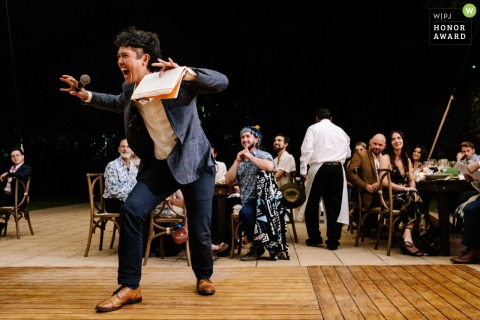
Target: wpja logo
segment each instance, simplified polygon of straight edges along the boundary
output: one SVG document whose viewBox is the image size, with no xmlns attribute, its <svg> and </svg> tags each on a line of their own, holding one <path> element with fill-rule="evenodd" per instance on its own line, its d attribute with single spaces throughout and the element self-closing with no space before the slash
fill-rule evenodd
<svg viewBox="0 0 480 320">
<path fill-rule="evenodd" d="M 471 4 L 466 4 L 463 8 L 455 9 L 429 9 L 429 28 L 430 26 L 429 34 L 429 44 L 434 45 L 470 45 L 472 42 L 472 18 L 476 13 L 476 7 Z"/>
</svg>

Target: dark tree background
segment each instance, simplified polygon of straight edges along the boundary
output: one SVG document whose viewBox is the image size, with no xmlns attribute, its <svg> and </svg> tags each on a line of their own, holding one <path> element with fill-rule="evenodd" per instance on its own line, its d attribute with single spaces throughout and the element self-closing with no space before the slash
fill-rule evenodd
<svg viewBox="0 0 480 320">
<path fill-rule="evenodd" d="M 113 39 L 122 28 L 132 25 L 159 33 L 164 58 L 170 57 L 180 64 L 218 70 L 229 76 L 230 86 L 222 93 L 198 97 L 198 110 L 206 133 L 218 152 L 218 158 L 230 166 L 239 148 L 239 130 L 246 125 L 260 125 L 264 144 L 271 153 L 274 135 L 281 131 L 292 138 L 290 150 L 298 160 L 305 130 L 314 122 L 315 111 L 320 107 L 330 107 L 335 122 L 351 136 L 352 147 L 357 141 L 368 141 L 373 134 L 399 129 L 405 133 L 411 146 L 422 142 L 430 151 L 451 94 L 454 97 L 432 156 L 454 158 L 461 141 L 469 139 L 479 144 L 478 122 L 480 89 L 479 58 L 478 13 L 472 20 L 474 45 L 429 45 L 429 8 L 460 8 L 469 1 L 420 1 L 412 0 L 319 2 L 285 1 L 197 2 L 191 3 L 153 0 L 117 1 L 108 5 L 101 1 L 87 0 L 73 4 L 28 0 L 4 2 L 1 12 L 1 43 L 0 58 L 6 63 L 2 72 L 7 83 L 0 88 L 3 99 L 0 130 L 1 168 L 9 163 L 8 148 L 22 143 L 26 153 L 26 161 L 34 167 L 32 197 L 61 196 L 86 192 L 85 172 L 103 171 L 107 162 L 118 156 L 116 149 L 124 134 L 122 116 L 82 105 L 79 100 L 58 91 L 64 84 L 58 80 L 63 73 L 78 77 L 88 73 L 92 80 L 86 89 L 119 94 L 123 79 L 117 66 Z"/>
</svg>

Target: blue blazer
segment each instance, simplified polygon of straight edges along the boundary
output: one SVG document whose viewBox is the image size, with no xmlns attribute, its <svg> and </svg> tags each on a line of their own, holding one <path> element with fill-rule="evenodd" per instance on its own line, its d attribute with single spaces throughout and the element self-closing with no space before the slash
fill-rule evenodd
<svg viewBox="0 0 480 320">
<path fill-rule="evenodd" d="M 168 99 L 162 100 L 168 119 L 178 139 L 177 143 L 167 158 L 167 162 L 174 177 L 181 184 L 186 184 L 196 181 L 208 167 L 213 167 L 215 163 L 211 153 L 211 146 L 201 125 L 196 104 L 198 94 L 204 94 L 220 92 L 228 86 L 228 80 L 226 76 L 216 71 L 200 68 L 191 68 L 199 75 L 195 81 L 182 81 L 177 99 Z M 142 162 L 139 175 L 155 161 L 153 141 L 137 108 L 131 99 L 135 84 L 122 83 L 122 94 L 116 95 L 93 92 L 91 101 L 87 103 L 98 108 L 119 113 L 123 112 L 126 137 L 130 147 L 140 158 Z"/>
<path fill-rule="evenodd" d="M 15 177 L 23 181 L 24 181 L 29 177 L 31 177 L 33 171 L 31 166 L 24 163 L 14 172 L 9 172 L 10 168 L 9 166 L 4 172 L 8 172 L 7 177 Z M 14 197 L 16 185 L 14 180 L 12 180 L 11 187 L 11 192 L 9 196 L 7 196 L 9 204 L 10 205 L 14 205 Z M 24 190 L 21 184 L 19 184 L 18 201 L 20 201 L 23 197 Z M 7 183 L 7 178 L 1 183 L 0 187 L 0 191 L 4 189 Z"/>
</svg>

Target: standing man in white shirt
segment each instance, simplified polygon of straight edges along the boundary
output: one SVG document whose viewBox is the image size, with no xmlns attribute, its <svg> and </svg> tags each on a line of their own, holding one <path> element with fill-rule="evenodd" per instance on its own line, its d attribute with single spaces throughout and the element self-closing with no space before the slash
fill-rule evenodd
<svg viewBox="0 0 480 320">
<path fill-rule="evenodd" d="M 279 133 L 275 136 L 273 145 L 274 151 L 278 156 L 274 158 L 274 162 L 276 166 L 275 175 L 275 181 L 280 189 L 283 184 L 285 184 L 293 181 L 294 177 L 290 176 L 296 171 L 296 166 L 294 157 L 287 150 L 290 140 L 288 137 L 281 133 Z"/>
<path fill-rule="evenodd" d="M 332 118 L 329 108 L 320 108 L 316 114 L 316 123 L 308 127 L 301 147 L 300 168 L 300 176 L 305 185 L 307 198 L 305 209 L 305 220 L 308 238 L 305 243 L 309 246 L 319 246 L 323 244 L 319 224 L 319 203 L 322 197 L 325 206 L 327 227 L 326 228 L 327 238 L 326 243 L 328 250 L 336 250 L 340 244 L 342 224 L 349 224 L 347 185 L 343 166 L 346 160 L 351 157 L 350 138 L 343 129 L 332 123 Z"/>
</svg>

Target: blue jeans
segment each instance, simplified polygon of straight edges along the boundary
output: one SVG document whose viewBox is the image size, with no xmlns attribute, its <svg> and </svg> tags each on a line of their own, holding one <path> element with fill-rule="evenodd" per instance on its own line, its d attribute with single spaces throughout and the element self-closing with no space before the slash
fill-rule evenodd
<svg viewBox="0 0 480 320">
<path fill-rule="evenodd" d="M 256 210 L 257 198 L 252 199 L 245 202 L 239 212 L 239 218 L 243 225 L 243 228 L 249 242 L 253 244 L 254 236 L 254 230 L 256 218 Z"/>
<path fill-rule="evenodd" d="M 118 283 L 134 287 L 138 286 L 141 278 L 142 262 L 142 238 L 144 221 L 148 218 L 151 211 L 165 199 L 179 189 L 183 192 L 188 219 L 189 239 L 192 268 L 197 279 L 210 278 L 213 273 L 213 259 L 211 233 L 212 203 L 213 199 L 215 174 L 214 167 L 207 168 L 198 180 L 186 185 L 179 184 L 174 178 L 165 160 L 159 160 L 143 170 L 137 179 L 137 183 L 120 210 L 121 217 L 120 222 L 119 244 L 118 255 L 119 260 L 118 275 Z"/>
<path fill-rule="evenodd" d="M 466 246 L 471 248 L 480 249 L 480 236 L 479 232 L 480 228 L 480 198 L 476 198 L 478 199 L 466 205 L 463 210 L 464 214 L 464 227 L 462 237 L 462 245 Z"/>
</svg>

